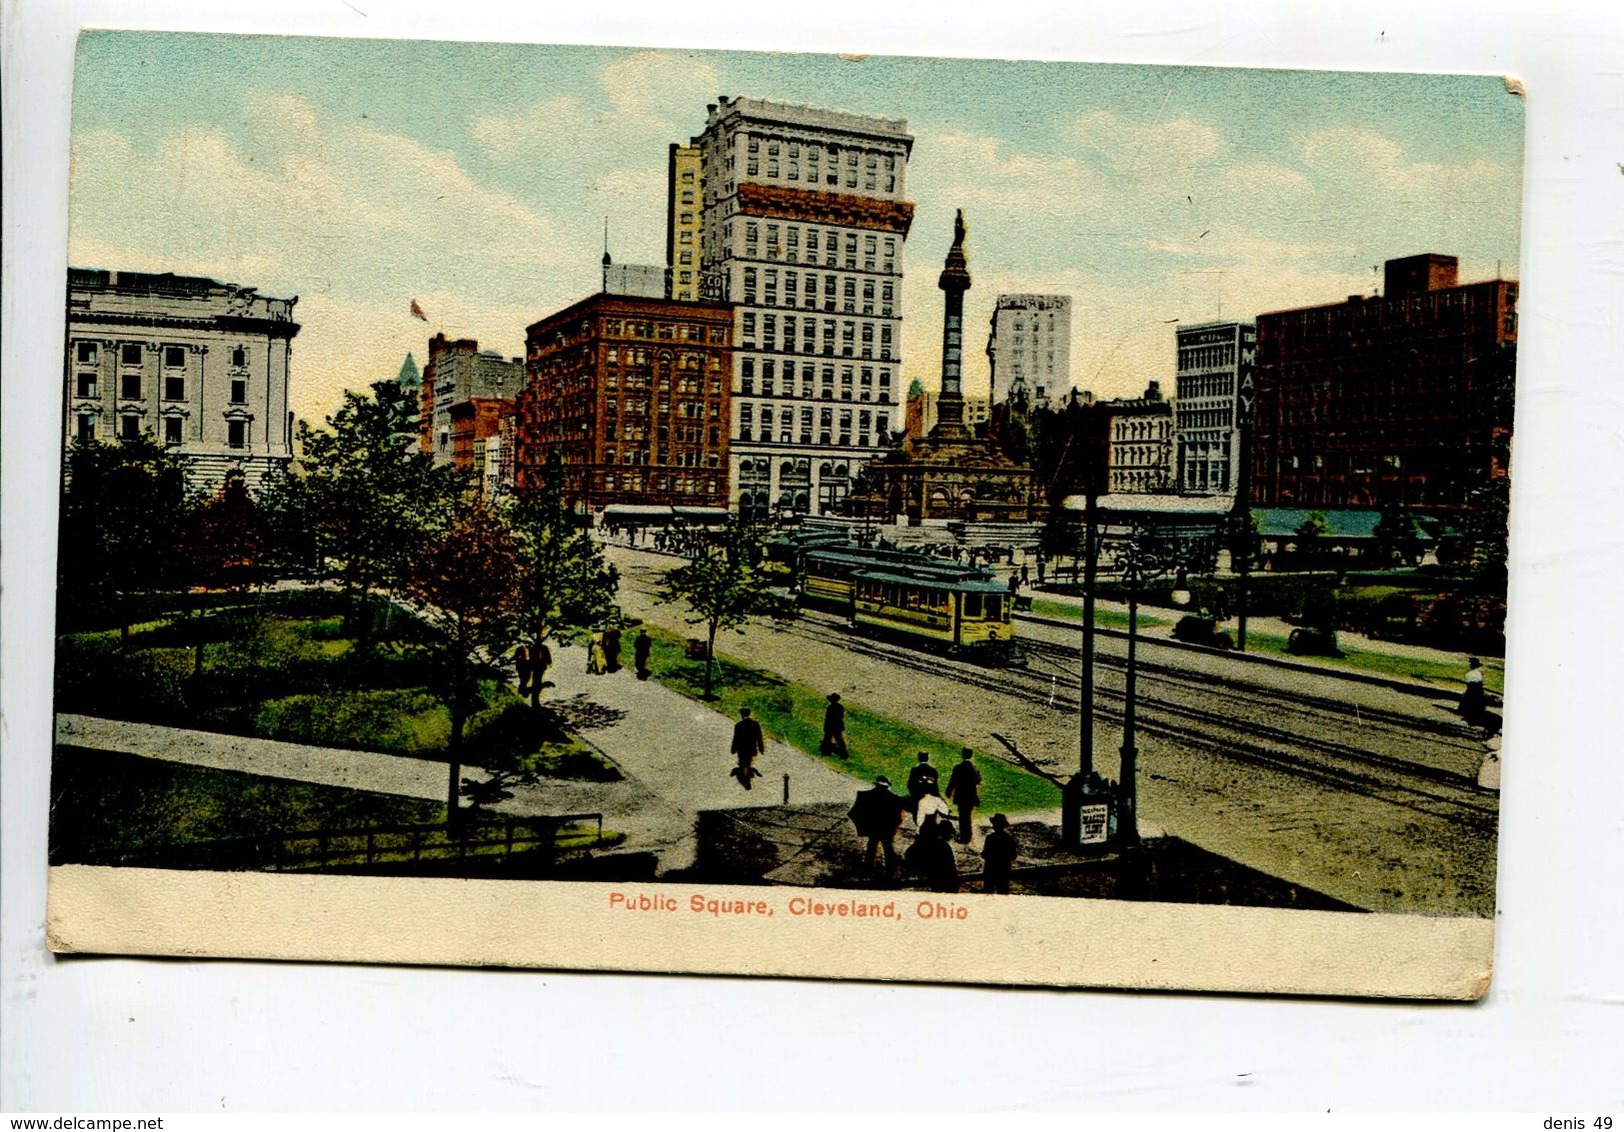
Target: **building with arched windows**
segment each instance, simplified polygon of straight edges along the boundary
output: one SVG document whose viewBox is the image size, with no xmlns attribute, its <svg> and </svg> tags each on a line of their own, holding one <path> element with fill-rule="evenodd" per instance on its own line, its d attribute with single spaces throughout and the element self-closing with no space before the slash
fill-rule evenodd
<svg viewBox="0 0 1624 1132">
<path fill-rule="evenodd" d="M 240 471 L 251 489 L 291 459 L 292 419 L 287 406 L 291 341 L 301 328 L 292 318 L 297 298 L 279 299 L 259 295 L 254 288 L 199 277 L 69 268 L 64 443 L 152 439 L 183 459 L 191 485 L 213 490 L 223 484 L 229 472 Z"/>
<path fill-rule="evenodd" d="M 520 492 L 538 485 L 545 463 L 555 451 L 564 463 L 566 489 L 578 506 L 596 511 L 612 504 L 722 508 L 728 505 L 728 472 L 732 307 L 723 305 L 599 293 L 527 327 L 524 387 L 518 398 L 515 432 L 515 475 Z"/>
</svg>

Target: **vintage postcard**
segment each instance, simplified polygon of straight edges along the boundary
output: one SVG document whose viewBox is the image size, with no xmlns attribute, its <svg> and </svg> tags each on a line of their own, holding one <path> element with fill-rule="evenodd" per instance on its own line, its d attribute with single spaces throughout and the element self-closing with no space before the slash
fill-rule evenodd
<svg viewBox="0 0 1624 1132">
<path fill-rule="evenodd" d="M 59 952 L 287 958 L 1465 999 L 1485 993 L 1492 969 L 1523 131 L 1521 88 L 1498 76 L 1360 74 L 95 31 L 80 38 L 75 75 L 65 341 L 48 941 Z"/>
</svg>

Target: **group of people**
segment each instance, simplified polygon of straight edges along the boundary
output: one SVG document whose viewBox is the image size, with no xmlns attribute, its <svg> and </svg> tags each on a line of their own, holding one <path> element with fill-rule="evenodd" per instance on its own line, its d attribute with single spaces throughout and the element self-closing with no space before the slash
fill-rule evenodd
<svg viewBox="0 0 1624 1132">
<path fill-rule="evenodd" d="M 953 841 L 969 846 L 973 836 L 973 814 L 980 801 L 981 772 L 974 765 L 972 749 L 964 747 L 960 760 L 949 776 L 944 799 L 937 770 L 930 762 L 929 752 L 919 752 L 917 763 L 909 772 L 906 797 L 893 793 L 888 776 L 877 776 L 874 787 L 859 793 L 849 813 L 859 836 L 867 840 L 863 868 L 873 871 L 883 850 L 885 875 L 894 882 L 901 875 L 895 841 L 908 817 L 915 821 L 915 838 L 902 859 L 910 871 L 926 880 L 934 892 L 958 892 L 961 884 Z M 1004 814 L 993 814 L 991 831 L 982 845 L 983 891 L 990 893 L 1007 893 L 1018 848 Z M 958 810 L 957 830 L 951 816 L 950 800 Z"/>
<path fill-rule="evenodd" d="M 587 652 L 587 673 L 593 675 L 600 675 L 619 671 L 622 667 L 622 630 L 614 625 L 591 631 Z M 533 648 L 521 643 L 512 652 L 520 695 L 546 687 L 545 676 L 553 661 L 551 650 L 544 642 Z M 641 681 L 649 678 L 652 641 L 646 628 L 641 628 L 633 642 L 633 656 L 636 675 Z"/>
</svg>

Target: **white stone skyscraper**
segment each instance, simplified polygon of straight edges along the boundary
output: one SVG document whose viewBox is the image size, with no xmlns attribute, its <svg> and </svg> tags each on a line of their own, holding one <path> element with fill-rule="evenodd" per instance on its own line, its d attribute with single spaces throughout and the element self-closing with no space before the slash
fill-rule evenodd
<svg viewBox="0 0 1624 1132">
<path fill-rule="evenodd" d="M 1032 405 L 1064 397 L 1072 388 L 1070 369 L 1071 298 L 1065 295 L 1001 294 L 997 297 L 987 348 L 991 371 L 991 401 L 994 405 L 1007 401 L 1014 386 L 1024 386 L 1027 402 Z"/>
<path fill-rule="evenodd" d="M 759 516 L 781 509 L 811 514 L 831 511 L 846 495 L 860 465 L 887 449 L 892 428 L 900 427 L 901 291 L 904 248 L 914 209 L 905 199 L 905 174 L 912 143 L 905 121 L 726 96 L 710 106 L 705 131 L 693 141 L 701 155 L 703 298 L 736 305 L 730 461 L 731 498 L 742 512 Z"/>
</svg>

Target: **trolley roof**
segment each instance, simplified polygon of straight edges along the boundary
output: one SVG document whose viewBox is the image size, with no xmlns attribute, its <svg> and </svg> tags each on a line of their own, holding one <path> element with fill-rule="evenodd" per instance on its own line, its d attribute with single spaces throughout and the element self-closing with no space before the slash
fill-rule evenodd
<svg viewBox="0 0 1624 1132">
<path fill-rule="evenodd" d="M 852 573 L 854 578 L 864 581 L 876 581 L 916 588 L 957 592 L 989 593 L 1007 595 L 1008 587 L 990 578 L 975 576 L 971 577 L 953 576 L 931 577 L 899 574 L 878 570 L 863 570 Z"/>
</svg>

